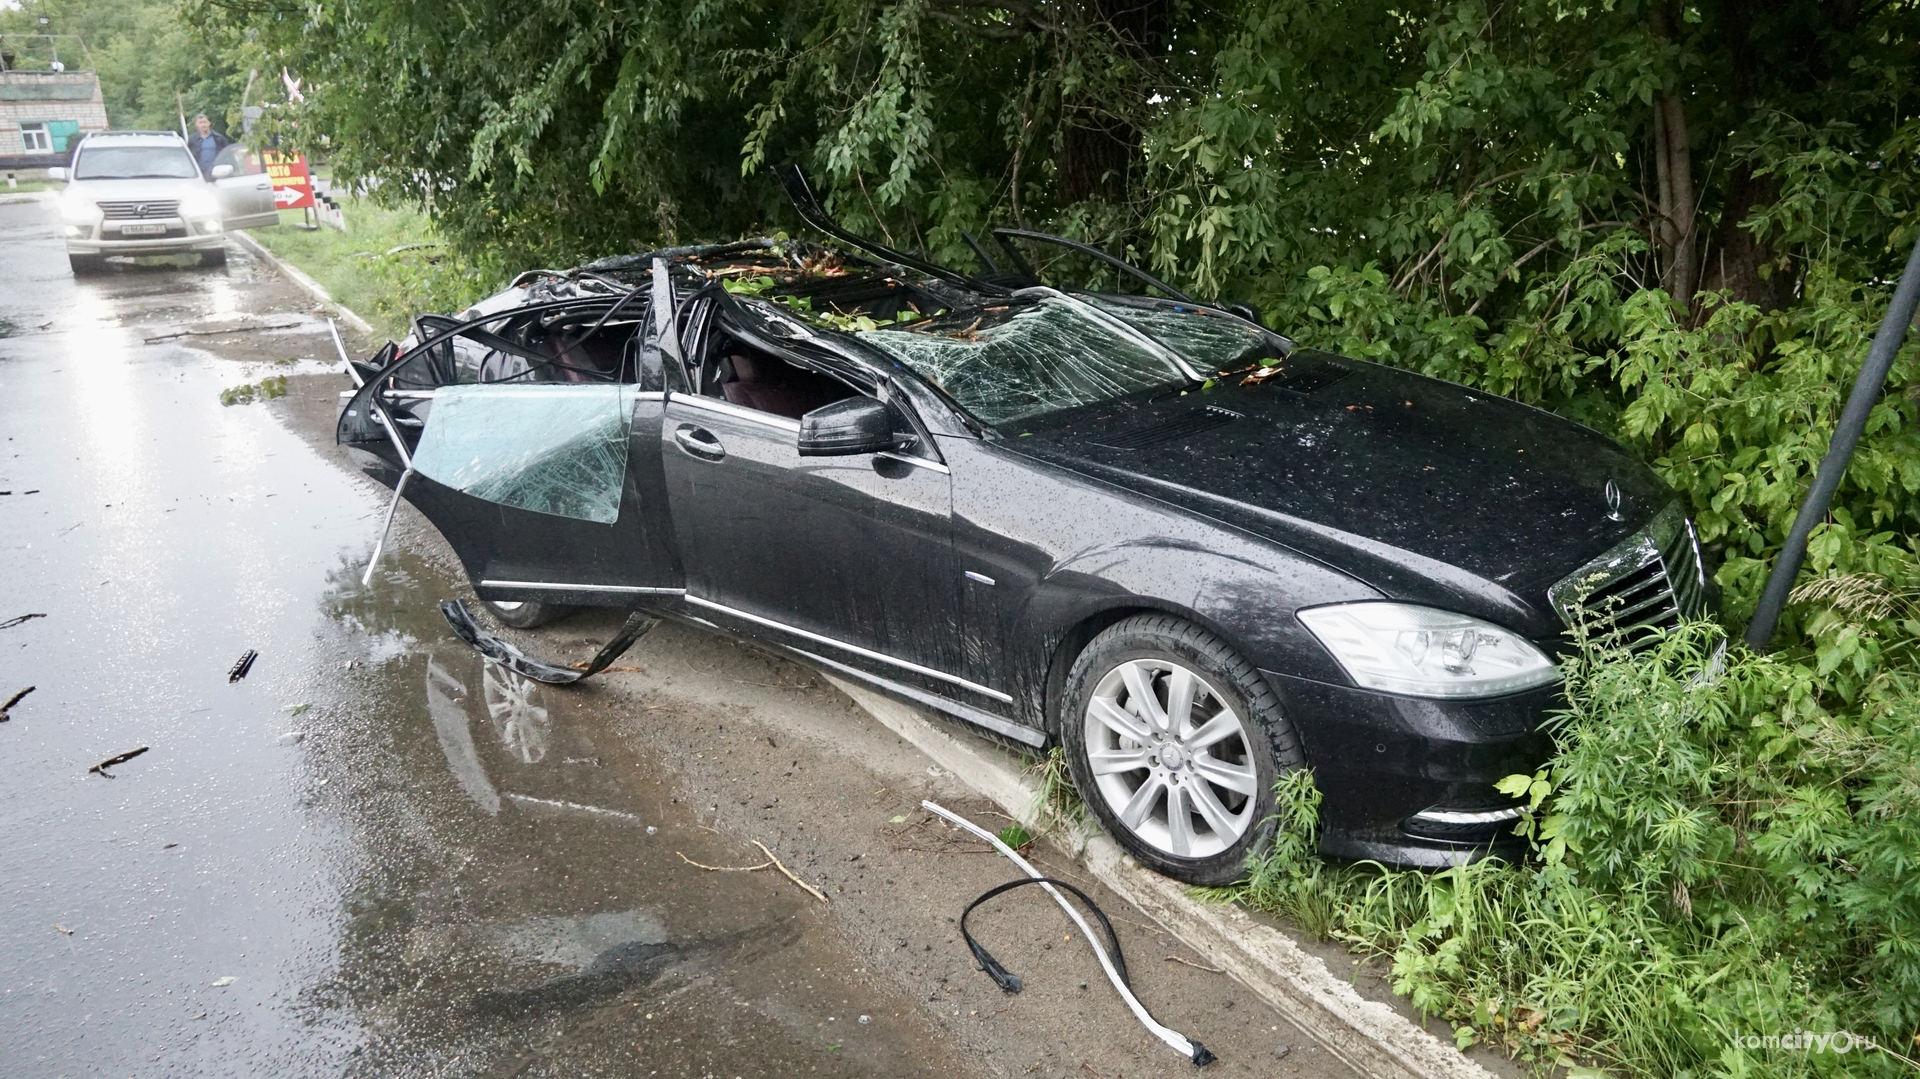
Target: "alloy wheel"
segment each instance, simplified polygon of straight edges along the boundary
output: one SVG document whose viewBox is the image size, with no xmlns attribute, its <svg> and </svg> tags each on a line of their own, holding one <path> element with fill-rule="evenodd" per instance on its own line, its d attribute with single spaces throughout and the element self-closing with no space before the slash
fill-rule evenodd
<svg viewBox="0 0 1920 1079">
<path fill-rule="evenodd" d="M 1237 843 L 1255 823 L 1257 776 L 1243 719 L 1211 684 L 1196 672 L 1170 659 L 1150 658 L 1125 661 L 1108 672 L 1095 687 L 1083 718 L 1088 764 L 1100 794 L 1121 824 L 1145 843 L 1176 857 L 1198 859 L 1218 855 Z"/>
</svg>

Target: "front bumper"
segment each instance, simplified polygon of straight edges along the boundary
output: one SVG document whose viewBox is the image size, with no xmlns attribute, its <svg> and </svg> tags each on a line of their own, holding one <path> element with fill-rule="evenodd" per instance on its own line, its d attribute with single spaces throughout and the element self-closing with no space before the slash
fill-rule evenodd
<svg viewBox="0 0 1920 1079">
<path fill-rule="evenodd" d="M 68 253 L 77 255 L 124 256 L 170 254 L 218 249 L 224 247 L 225 231 L 215 226 L 215 231 L 206 231 L 206 223 L 190 223 L 179 218 L 174 218 L 146 223 L 166 225 L 168 234 L 151 237 L 122 237 L 115 227 L 119 222 L 111 221 L 93 225 L 78 225 L 85 235 L 65 237 Z"/>
<path fill-rule="evenodd" d="M 1298 733 L 1322 794 L 1320 851 L 1328 856 L 1420 867 L 1445 867 L 1497 854 L 1517 858 L 1525 846 L 1512 832 L 1513 819 L 1500 813 L 1514 805 L 1494 790 L 1493 783 L 1510 774 L 1531 774 L 1550 757 L 1554 745 L 1540 725 L 1561 698 L 1557 684 L 1490 700 L 1443 701 L 1397 696 L 1263 671 Z M 1415 817 L 1431 809 L 1441 818 L 1465 818 L 1469 824 Z"/>
</svg>

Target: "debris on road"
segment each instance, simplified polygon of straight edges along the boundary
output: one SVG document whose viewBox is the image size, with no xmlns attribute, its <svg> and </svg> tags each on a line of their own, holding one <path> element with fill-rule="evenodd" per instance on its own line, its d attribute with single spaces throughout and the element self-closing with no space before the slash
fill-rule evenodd
<svg viewBox="0 0 1920 1079">
<path fill-rule="evenodd" d="M 149 747 L 143 745 L 133 750 L 114 756 L 102 761 L 88 769 L 88 773 L 96 773 L 108 778 L 115 778 L 107 769 L 119 765 L 148 752 Z"/>
<path fill-rule="evenodd" d="M 543 683 L 563 685 L 581 680 L 605 670 L 638 640 L 658 624 L 659 618 L 636 611 L 631 614 L 621 629 L 584 668 L 563 667 L 530 657 L 517 648 L 482 628 L 461 600 L 441 602 L 440 610 L 456 634 L 484 656 L 521 675 Z"/>
<path fill-rule="evenodd" d="M 243 679 L 247 676 L 259 654 L 256 650 L 247 649 L 229 670 L 229 682 L 234 683 Z"/>
<path fill-rule="evenodd" d="M 56 923 L 51 927 L 56 931 L 65 935 L 71 936 L 75 930 Z"/>
<path fill-rule="evenodd" d="M 304 732 L 296 731 L 291 731 L 283 734 L 276 739 L 276 744 L 283 745 L 293 745 L 298 744 L 303 741 L 305 736 Z"/>
<path fill-rule="evenodd" d="M 28 613 L 0 622 L 0 629 L 12 628 L 33 619 L 48 617 L 43 613 Z"/>
<path fill-rule="evenodd" d="M 206 323 L 172 327 L 169 332 L 143 338 L 143 345 L 190 336 L 219 336 L 240 333 L 270 331 L 300 328 L 307 324 L 302 320 L 262 323 L 240 323 L 222 326 Z"/>
<path fill-rule="evenodd" d="M 224 987 L 235 983 L 237 979 L 233 976 L 224 976 L 210 983 L 214 987 Z"/>
<path fill-rule="evenodd" d="M 0 704 L 0 722 L 5 722 L 10 719 L 9 710 L 29 694 L 35 691 L 36 686 L 29 686 L 16 693 L 3 704 Z"/>
<path fill-rule="evenodd" d="M 712 866 L 697 862 L 689 858 L 681 851 L 675 852 L 683 861 L 703 870 L 722 872 L 750 872 L 768 868 L 776 868 L 798 886 L 809 894 L 823 903 L 830 903 L 829 898 L 822 892 L 796 875 L 763 843 L 757 840 L 752 841 L 767 857 L 767 861 L 755 865 L 739 867 Z M 654 829 L 649 828 L 650 835 Z"/>
<path fill-rule="evenodd" d="M 1014 887 L 1035 883 L 1048 892 L 1079 928 L 1092 947 L 1110 981 L 1138 1020 L 1150 1033 L 1198 1066 L 1204 1066 L 1217 1058 L 1200 1043 L 1159 1023 L 1132 992 L 1120 954 L 1117 937 L 1103 912 L 1077 888 L 1066 882 L 1047 878 L 993 833 L 929 800 L 922 800 L 921 807 L 972 833 L 992 845 L 1027 875 L 1027 879 L 1010 883 L 991 890 L 968 907 L 968 912 L 980 902 Z M 1084 917 L 1056 889 L 1056 885 L 1067 888 L 1081 898 L 1106 927 L 1113 949 L 1111 957 L 1100 944 Z M 984 970 L 1010 992 L 1016 992 L 1019 980 L 1002 968 L 966 934 L 963 926 L 963 936 Z"/>
<path fill-rule="evenodd" d="M 1165 961 L 1177 963 L 1205 972 L 1217 974 L 1224 974 L 1224 970 L 1198 963 L 1173 955 L 1167 955 Z"/>
<path fill-rule="evenodd" d="M 247 383 L 221 390 L 219 397 L 222 406 L 253 403 L 257 399 L 271 399 L 283 397 L 287 394 L 287 380 L 285 376 L 272 376 L 262 379 L 257 383 Z"/>
<path fill-rule="evenodd" d="M 312 708 L 312 703 L 300 703 L 298 704 L 285 706 L 292 716 L 297 716 Z"/>
</svg>

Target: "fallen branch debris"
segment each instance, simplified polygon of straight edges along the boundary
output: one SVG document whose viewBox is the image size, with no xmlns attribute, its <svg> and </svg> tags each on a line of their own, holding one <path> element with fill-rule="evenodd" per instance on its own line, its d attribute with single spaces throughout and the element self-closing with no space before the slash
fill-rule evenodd
<svg viewBox="0 0 1920 1079">
<path fill-rule="evenodd" d="M 1223 974 L 1225 970 L 1193 962 L 1174 955 L 1167 955 L 1164 959 L 1169 962 L 1175 962 L 1199 970 L 1210 973 Z"/>
<path fill-rule="evenodd" d="M 89 773 L 96 773 L 108 778 L 116 778 L 105 769 L 124 763 L 145 753 L 150 749 L 146 746 L 141 746 L 133 750 L 114 756 L 102 761 L 88 769 Z"/>
<path fill-rule="evenodd" d="M 779 860 L 764 843 L 754 839 L 754 844 L 760 848 L 772 861 L 773 865 L 797 885 L 823 903 L 830 903 L 828 897 L 818 889 L 804 881 L 796 875 Z"/>
<path fill-rule="evenodd" d="M 700 863 L 689 858 L 682 852 L 675 852 L 686 863 L 702 870 L 721 872 L 750 872 L 768 868 L 776 868 L 795 884 L 822 903 L 830 903 L 829 898 L 821 891 L 798 877 L 779 860 L 764 843 L 754 839 L 753 843 L 767 856 L 768 861 L 754 865 L 737 867 L 713 866 Z"/>
<path fill-rule="evenodd" d="M 770 861 L 751 866 L 737 867 L 713 866 L 695 861 L 685 856 L 683 852 L 676 851 L 677 855 L 688 864 L 707 871 L 732 872 L 749 872 L 768 868 L 774 864 Z"/>
<path fill-rule="evenodd" d="M 32 619 L 48 617 L 43 613 L 29 613 L 12 618 L 0 623 L 0 629 L 12 628 Z"/>
<path fill-rule="evenodd" d="M 36 686 L 29 686 L 16 693 L 2 705 L 0 705 L 0 722 L 5 722 L 10 719 L 9 710 L 29 694 L 35 691 Z"/>
<path fill-rule="evenodd" d="M 175 327 L 169 332 L 155 336 L 143 338 L 143 343 L 148 344 L 190 336 L 220 336 L 240 333 L 285 330 L 299 328 L 305 324 L 301 321 L 284 321 L 265 323 L 240 323 L 228 326 L 216 326 L 200 325 Z"/>
</svg>

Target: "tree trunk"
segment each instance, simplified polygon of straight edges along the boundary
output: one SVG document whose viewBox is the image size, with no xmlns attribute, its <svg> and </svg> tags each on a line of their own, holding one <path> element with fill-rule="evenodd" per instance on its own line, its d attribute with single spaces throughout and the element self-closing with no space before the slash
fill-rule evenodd
<svg viewBox="0 0 1920 1079">
<path fill-rule="evenodd" d="M 1662 284 L 1677 303 L 1690 308 L 1699 277 L 1695 231 L 1695 190 L 1691 172 L 1691 150 L 1684 106 L 1677 94 L 1668 93 L 1656 98 L 1656 150 L 1661 192 L 1661 237 L 1666 256 Z"/>
<path fill-rule="evenodd" d="M 1061 102 L 1059 150 L 1055 163 L 1055 187 L 1059 204 L 1068 205 L 1094 196 L 1115 200 L 1125 197 L 1131 168 L 1138 157 L 1141 134 L 1129 112 L 1133 105 L 1117 105 L 1094 90 L 1066 95 Z M 1078 7 L 1083 32 L 1101 38 L 1114 53 L 1137 60 L 1150 56 L 1154 44 L 1163 40 L 1170 22 L 1171 9 L 1167 0 L 1088 0 Z M 1139 88 L 1121 87 L 1120 96 L 1125 99 Z"/>
<path fill-rule="evenodd" d="M 1116 200 L 1124 196 L 1129 169 L 1139 145 L 1139 131 L 1133 125 L 1103 114 L 1099 109 L 1069 97 L 1063 104 L 1061 143 L 1056 166 L 1056 186 L 1060 204 L 1067 205 L 1097 196 Z"/>
<path fill-rule="evenodd" d="M 1706 248 L 1700 288 L 1704 290 L 1729 290 L 1735 300 L 1754 304 L 1764 311 L 1780 310 L 1792 303 L 1795 285 L 1793 274 L 1783 268 L 1771 266 L 1775 256 L 1755 235 L 1739 225 L 1757 207 L 1774 201 L 1779 193 L 1777 181 L 1772 176 L 1754 177 L 1751 166 L 1743 163 L 1733 170 L 1719 224 Z"/>
<path fill-rule="evenodd" d="M 1659 191 L 1658 214 L 1655 231 L 1662 258 L 1661 284 L 1678 303 L 1690 310 L 1699 275 L 1695 234 L 1696 193 L 1691 172 L 1691 145 L 1684 104 L 1677 91 L 1669 90 L 1654 98 L 1653 147 Z M 1668 0 L 1655 0 L 1648 10 L 1653 31 L 1657 38 L 1672 40 L 1675 23 L 1668 8 Z"/>
</svg>

